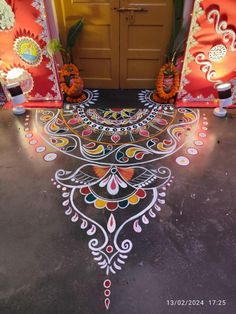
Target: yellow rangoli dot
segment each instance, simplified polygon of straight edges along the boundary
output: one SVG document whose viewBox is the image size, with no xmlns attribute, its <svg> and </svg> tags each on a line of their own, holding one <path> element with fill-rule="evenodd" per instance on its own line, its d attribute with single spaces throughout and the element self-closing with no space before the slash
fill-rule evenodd
<svg viewBox="0 0 236 314">
<path fill-rule="evenodd" d="M 138 203 L 139 201 L 139 197 L 135 195 L 131 196 L 128 200 L 130 204 L 134 204 L 133 205 Z"/>
<path fill-rule="evenodd" d="M 107 202 L 99 199 L 98 198 L 95 202 L 95 207 L 101 209 L 105 207 Z"/>
</svg>

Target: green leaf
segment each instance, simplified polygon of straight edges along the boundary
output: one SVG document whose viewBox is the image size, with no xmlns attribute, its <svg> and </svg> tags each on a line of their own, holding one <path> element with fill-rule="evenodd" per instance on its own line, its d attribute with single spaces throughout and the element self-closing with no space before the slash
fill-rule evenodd
<svg viewBox="0 0 236 314">
<path fill-rule="evenodd" d="M 57 39 L 51 39 L 48 43 L 46 47 L 47 51 L 51 57 L 52 56 L 57 52 L 60 51 L 64 51 L 64 49 L 61 44 L 59 40 Z"/>
<path fill-rule="evenodd" d="M 188 32 L 188 28 L 187 26 L 183 26 L 176 37 L 173 43 L 173 45 L 172 50 L 176 52 L 177 56 L 183 53 L 185 48 L 185 44 L 187 39 Z"/>
<path fill-rule="evenodd" d="M 74 46 L 75 42 L 75 41 L 77 37 L 80 33 L 83 27 L 84 23 L 84 18 L 82 18 L 77 22 L 69 29 L 67 37 L 66 49 L 68 50 L 72 48 Z"/>
<path fill-rule="evenodd" d="M 175 53 L 177 58 L 177 56 L 179 51 L 183 47 L 184 43 L 184 38 L 186 41 L 186 33 L 183 32 L 181 28 L 183 20 L 184 0 L 173 0 L 174 6 L 173 18 L 172 23 L 172 34 L 169 43 L 168 52 L 167 50 L 168 59 L 172 59 L 174 53 Z M 181 43 L 179 41 L 180 39 Z M 179 50 L 178 51 L 178 52 L 175 51 Z"/>
<path fill-rule="evenodd" d="M 67 86 L 70 86 L 70 76 L 64 76 L 65 82 Z"/>
</svg>

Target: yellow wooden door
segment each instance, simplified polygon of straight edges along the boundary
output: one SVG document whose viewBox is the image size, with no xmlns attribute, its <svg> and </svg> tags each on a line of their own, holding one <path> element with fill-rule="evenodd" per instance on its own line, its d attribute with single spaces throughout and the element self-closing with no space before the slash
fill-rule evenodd
<svg viewBox="0 0 236 314">
<path fill-rule="evenodd" d="M 167 47 L 171 34 L 173 7 L 173 0 L 120 0 L 120 10 L 118 10 L 120 17 L 120 88 L 153 88 L 155 83 L 157 73 L 164 62 Z"/>
<path fill-rule="evenodd" d="M 68 30 L 80 17 L 84 17 L 85 20 L 84 27 L 76 44 L 73 50 L 73 61 L 81 70 L 81 75 L 83 78 L 86 87 L 95 88 L 119 88 L 119 17 L 113 9 L 114 7 L 119 6 L 119 0 L 97 0 L 91 1 L 87 0 L 54 0 L 56 10 L 59 29 L 63 43 L 65 43 L 66 34 Z"/>
<path fill-rule="evenodd" d="M 81 76 L 83 77 L 86 87 L 93 88 L 153 88 L 156 76 L 161 65 L 163 64 L 166 51 L 171 32 L 172 20 L 173 0 L 96 0 L 92 1 L 86 0 L 54 0 L 57 16 L 60 34 L 63 42 L 65 42 L 66 34 L 70 26 L 74 24 L 82 15 L 85 19 L 84 29 L 82 31 L 73 51 L 73 61 L 81 70 Z"/>
</svg>

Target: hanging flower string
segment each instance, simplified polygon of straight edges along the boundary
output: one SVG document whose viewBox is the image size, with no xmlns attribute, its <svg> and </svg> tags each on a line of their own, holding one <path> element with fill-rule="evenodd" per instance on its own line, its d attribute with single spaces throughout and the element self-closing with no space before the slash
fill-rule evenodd
<svg viewBox="0 0 236 314">
<path fill-rule="evenodd" d="M 166 64 L 161 68 L 157 78 L 156 85 L 156 93 L 153 94 L 153 99 L 157 102 L 165 103 L 170 102 L 170 103 L 174 102 L 174 98 L 177 93 L 179 89 L 180 83 L 179 74 L 176 68 L 172 62 Z M 167 92 L 167 89 L 165 85 L 165 80 L 169 78 L 172 79 L 172 84 L 171 88 Z"/>
<path fill-rule="evenodd" d="M 86 96 L 82 93 L 83 89 L 83 82 L 81 78 L 79 76 L 79 71 L 77 67 L 73 64 L 69 63 L 71 64 L 65 64 L 62 68 L 60 74 L 60 84 L 62 92 L 65 94 L 65 100 L 69 102 L 81 102 L 86 99 Z"/>
</svg>

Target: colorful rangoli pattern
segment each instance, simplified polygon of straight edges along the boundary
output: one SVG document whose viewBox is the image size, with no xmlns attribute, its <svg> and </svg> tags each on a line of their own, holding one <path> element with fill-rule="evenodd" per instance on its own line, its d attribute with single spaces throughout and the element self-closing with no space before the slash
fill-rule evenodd
<svg viewBox="0 0 236 314">
<path fill-rule="evenodd" d="M 198 154 L 207 136 L 208 122 L 205 115 L 200 123 L 199 110 L 182 108 L 177 110 L 171 105 L 162 105 L 145 102 L 146 106 L 139 109 L 99 109 L 84 103 L 82 107 L 78 105 L 66 105 L 66 109 L 57 111 L 45 110 L 37 110 L 36 115 L 35 126 L 42 140 L 55 150 L 78 160 L 78 166 L 73 169 L 59 169 L 51 180 L 60 192 L 65 213 L 73 223 L 77 223 L 86 233 L 88 237 L 88 246 L 95 261 L 104 272 L 105 277 L 103 282 L 105 307 L 109 309 L 112 281 L 112 276 L 123 268 L 133 247 L 132 239 L 127 237 L 127 230 L 133 229 L 134 233 L 141 233 L 144 225 L 148 225 L 150 221 L 156 217 L 165 203 L 168 190 L 174 182 L 174 177 L 170 168 L 166 166 L 166 158 L 173 154 L 178 166 L 188 166 L 194 156 Z M 36 152 L 44 154 L 44 161 L 54 160 L 57 156 L 56 152 L 50 152 L 46 154 L 42 143 L 34 143 Z M 25 131 L 25 137 L 31 144 L 34 137 L 27 119 Z M 143 91 L 142 96 L 151 93 L 151 91 Z"/>
</svg>

